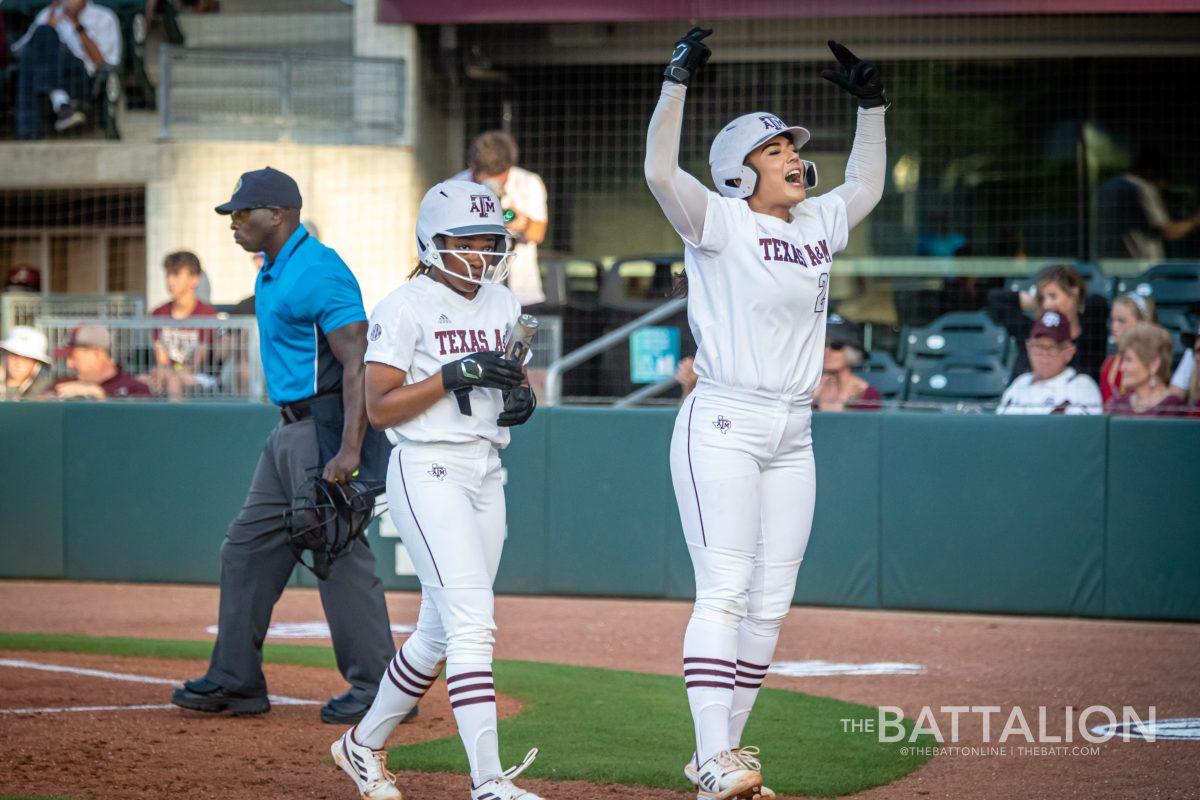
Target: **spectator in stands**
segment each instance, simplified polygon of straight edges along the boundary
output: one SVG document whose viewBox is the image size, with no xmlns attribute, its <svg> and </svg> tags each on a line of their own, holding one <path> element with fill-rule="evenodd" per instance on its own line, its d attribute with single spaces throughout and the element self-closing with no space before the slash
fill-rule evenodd
<svg viewBox="0 0 1200 800">
<path fill-rule="evenodd" d="M 506 225 L 509 231 L 516 240 L 515 254 L 510 263 L 507 284 L 526 311 L 545 301 L 537 255 L 538 245 L 545 240 L 548 223 L 547 191 L 543 181 L 536 173 L 517 166 L 518 148 L 512 136 L 502 131 L 488 131 L 477 137 L 471 145 L 468 156 L 468 169 L 454 176 L 455 180 L 470 180 L 486 185 L 495 192 L 506 212 Z"/>
<path fill-rule="evenodd" d="M 878 390 L 851 371 L 862 365 L 864 354 L 859 328 L 836 314 L 830 314 L 827 323 L 824 353 L 823 374 L 813 400 L 814 408 L 822 411 L 879 410 L 882 398 Z"/>
<path fill-rule="evenodd" d="M 1123 334 L 1139 322 L 1157 323 L 1157 314 L 1153 299 L 1134 293 L 1119 296 L 1114 299 L 1110 316 L 1110 341 L 1117 342 Z M 1114 396 L 1122 392 L 1119 356 L 1114 354 L 1107 357 L 1101 368 L 1100 388 L 1102 399 L 1106 403 Z"/>
<path fill-rule="evenodd" d="M 989 298 L 992 313 L 1019 342 L 1029 340 L 1032 322 L 1026 315 L 1035 316 L 1047 311 L 1053 311 L 1063 316 L 1070 324 L 1071 338 L 1075 346 L 1075 354 L 1070 364 L 1076 371 L 1097 380 L 1107 351 L 1107 332 L 1108 302 L 1101 296 L 1087 293 L 1086 281 L 1074 267 L 1065 264 L 1048 266 L 1037 275 L 1035 294 L 1002 290 L 991 292 Z M 1026 351 L 1021 350 L 1011 373 L 1016 376 L 1031 370 Z"/>
<path fill-rule="evenodd" d="M 1025 345 L 1031 370 L 1017 377 L 1005 391 L 996 410 L 997 414 L 1098 414 L 1102 412 L 1103 404 L 1099 388 L 1093 379 L 1069 366 L 1075 356 L 1076 346 L 1070 335 L 1069 322 L 1065 316 L 1053 311 L 1042 312 L 1034 323 Z"/>
<path fill-rule="evenodd" d="M 26 266 L 20 266 L 9 269 L 3 289 L 4 292 L 17 292 L 40 293 L 41 289 L 41 278 L 40 271 L 32 267 Z"/>
<path fill-rule="evenodd" d="M 109 331 L 100 324 L 91 323 L 79 326 L 73 330 L 66 344 L 55 351 L 55 357 L 65 357 L 67 366 L 77 374 L 75 379 L 61 382 L 55 385 L 54 394 L 63 399 L 79 398 L 102 399 L 116 397 L 149 397 L 151 393 L 149 387 L 126 373 L 121 365 L 112 358 L 112 341 Z"/>
<path fill-rule="evenodd" d="M 1124 392 L 1110 401 L 1105 408 L 1109 413 L 1124 415 L 1177 415 L 1183 410 L 1184 400 L 1169 391 L 1172 344 L 1170 334 L 1161 326 L 1150 323 L 1139 323 L 1123 334 L 1119 342 L 1119 352 Z"/>
<path fill-rule="evenodd" d="M 1188 405 L 1193 405 L 1195 401 L 1195 389 L 1198 380 L 1196 360 L 1192 358 L 1190 352 L 1184 354 L 1176 368 L 1170 383 L 1169 390 L 1172 394 L 1187 399 Z M 1188 331 L 1181 334 L 1181 342 L 1188 351 L 1193 351 L 1192 343 L 1195 338 L 1195 332 Z"/>
<path fill-rule="evenodd" d="M 117 67 L 121 61 L 121 35 L 119 19 L 113 10 L 90 0 L 55 0 L 38 14 L 28 31 L 12 47 L 19 60 L 15 123 L 15 136 L 20 139 L 36 139 L 42 136 L 42 96 L 48 95 L 56 115 L 55 130 L 61 132 L 83 123 L 87 119 L 79 101 L 89 96 L 91 76 L 102 66 Z"/>
<path fill-rule="evenodd" d="M 1182 396 L 1187 406 L 1193 409 L 1200 409 L 1200 329 L 1194 331 L 1184 332 L 1180 338 L 1186 350 L 1173 378 L 1170 390 L 1172 394 Z M 1180 387 L 1176 382 L 1185 371 L 1184 366 L 1187 365 L 1186 376 L 1182 393 L 1178 391 Z"/>
<path fill-rule="evenodd" d="M 155 331 L 155 367 L 148 375 L 139 377 L 148 383 L 155 395 L 164 395 L 173 400 L 181 399 L 186 390 L 195 387 L 210 389 L 216 387 L 216 380 L 206 372 L 213 340 L 213 331 L 208 329 L 180 328 L 165 328 Z M 178 251 L 167 255 L 163 262 L 170 301 L 154 309 L 151 315 L 157 317 L 169 317 L 176 320 L 194 317 L 217 317 L 216 309 L 198 298 L 197 291 L 202 273 L 201 264 L 194 252 Z"/>
<path fill-rule="evenodd" d="M 1109 179 L 1100 185 L 1097 195 L 1099 257 L 1104 258 L 1128 258 L 1159 261 L 1164 258 L 1164 241 L 1173 241 L 1189 235 L 1200 225 L 1200 213 L 1179 221 L 1171 221 L 1160 194 L 1167 184 L 1169 166 L 1163 154 L 1152 148 L 1146 147 L 1141 150 L 1132 168 Z"/>
<path fill-rule="evenodd" d="M 52 363 L 48 353 L 47 339 L 42 332 L 28 326 L 14 326 L 6 339 L 0 341 L 0 370 L 3 374 L 3 382 L 0 386 L 0 400 L 34 399 L 46 394 L 54 384 L 51 369 Z"/>
</svg>

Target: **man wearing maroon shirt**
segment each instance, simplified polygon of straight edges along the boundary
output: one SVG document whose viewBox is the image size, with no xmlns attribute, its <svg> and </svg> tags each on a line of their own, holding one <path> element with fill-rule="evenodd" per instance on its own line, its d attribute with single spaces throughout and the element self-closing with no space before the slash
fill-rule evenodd
<svg viewBox="0 0 1200 800">
<path fill-rule="evenodd" d="M 77 379 L 60 382 L 54 388 L 54 393 L 61 399 L 79 398 L 102 399 L 116 397 L 149 397 L 151 393 L 147 386 L 126 373 L 111 357 L 111 337 L 107 329 L 95 323 L 82 325 L 74 329 L 67 343 L 62 347 L 55 350 L 55 357 L 65 357 L 67 366 L 75 371 Z"/>
<path fill-rule="evenodd" d="M 204 370 L 213 340 L 213 331 L 209 329 L 193 329 L 172 327 L 155 331 L 155 367 L 147 376 L 139 376 L 148 383 L 155 394 L 165 394 L 172 400 L 180 399 L 186 389 L 197 386 L 207 389 L 216 387 L 216 380 Z M 217 317 L 216 309 L 198 298 L 197 291 L 202 273 L 200 261 L 196 255 L 187 251 L 179 251 L 167 255 L 163 263 L 170 300 L 152 311 L 151 316 L 168 317 L 178 320 L 193 317 Z"/>
</svg>

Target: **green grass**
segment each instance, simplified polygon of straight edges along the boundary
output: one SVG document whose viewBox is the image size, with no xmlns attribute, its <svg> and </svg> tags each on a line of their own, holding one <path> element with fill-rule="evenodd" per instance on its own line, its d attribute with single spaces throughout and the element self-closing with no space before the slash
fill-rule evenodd
<svg viewBox="0 0 1200 800">
<path fill-rule="evenodd" d="M 692 749 L 692 727 L 681 678 L 602 669 L 516 661 L 500 661 L 495 664 L 496 684 L 502 692 L 522 700 L 522 712 L 499 723 L 503 764 L 517 764 L 531 746 L 542 751 L 526 775 L 554 780 L 574 779 L 686 790 L 681 770 Z M 743 741 L 760 747 L 769 785 L 782 795 L 832 796 L 850 794 L 895 780 L 922 765 L 927 758 L 901 755 L 900 744 L 880 744 L 874 735 L 843 733 L 842 719 L 875 719 L 876 711 L 872 707 L 789 691 L 766 689 L 761 692 Z M 89 653 L 152 658 L 207 659 L 212 645 L 206 642 L 122 638 L 0 633 L 0 649 Z M 458 735 L 391 749 L 390 767 L 403 770 L 465 772 L 467 763 Z M 263 658 L 270 663 L 335 668 L 330 647 L 267 644 Z M 932 744 L 930 737 L 922 737 L 920 744 Z"/>
</svg>

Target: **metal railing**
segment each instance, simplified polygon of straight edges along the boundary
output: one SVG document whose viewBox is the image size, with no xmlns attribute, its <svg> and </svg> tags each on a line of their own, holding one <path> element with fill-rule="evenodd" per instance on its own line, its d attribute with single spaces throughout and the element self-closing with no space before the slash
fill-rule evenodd
<svg viewBox="0 0 1200 800">
<path fill-rule="evenodd" d="M 668 301 L 656 308 L 575 350 L 550 364 L 545 377 L 545 404 L 549 406 L 559 405 L 561 401 L 562 374 L 567 370 L 580 364 L 626 341 L 634 333 L 641 328 L 677 314 L 686 308 L 688 298 L 677 298 Z M 667 390 L 674 383 L 672 378 L 670 382 L 665 380 L 653 386 L 660 387 L 654 394 Z M 648 389 L 641 389 L 628 397 L 642 394 Z"/>
<path fill-rule="evenodd" d="M 282 139 L 313 144 L 404 145 L 408 138 L 408 70 L 405 60 L 287 53 L 266 53 L 162 46 L 160 53 L 160 73 L 158 101 L 160 138 L 191 138 L 272 141 Z"/>
<path fill-rule="evenodd" d="M 48 337 L 51 350 L 65 346 L 76 327 L 91 323 L 103 325 L 112 339 L 111 356 L 130 375 L 146 383 L 156 396 L 174 400 L 195 399 L 237 399 L 259 401 L 265 398 L 265 384 L 259 351 L 257 322 L 254 316 L 172 318 L 164 317 L 109 318 L 50 316 L 37 318 L 34 325 Z M 53 370 L 57 377 L 67 377 L 72 373 L 64 359 L 56 358 Z"/>
<path fill-rule="evenodd" d="M 141 295 L 127 294 L 69 294 L 45 295 L 34 293 L 0 293 L 0 338 L 6 338 L 14 325 L 33 326 L 39 317 L 51 316 L 101 318 L 142 316 L 145 312 L 145 300 Z"/>
</svg>

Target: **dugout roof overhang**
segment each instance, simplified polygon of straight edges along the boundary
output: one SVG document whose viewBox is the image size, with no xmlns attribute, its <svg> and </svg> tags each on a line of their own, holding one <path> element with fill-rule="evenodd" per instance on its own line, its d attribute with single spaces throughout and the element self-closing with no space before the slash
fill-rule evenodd
<svg viewBox="0 0 1200 800">
<path fill-rule="evenodd" d="M 450 4 L 443 0 L 379 0 L 379 21 L 387 23 L 440 24 L 610 22 L 678 20 L 771 19 L 840 17 L 914 16 L 1029 15 L 1188 13 L 1200 11 L 1198 0 L 842 0 L 836 4 L 820 0 L 664 0 L 458 0 Z"/>
</svg>

